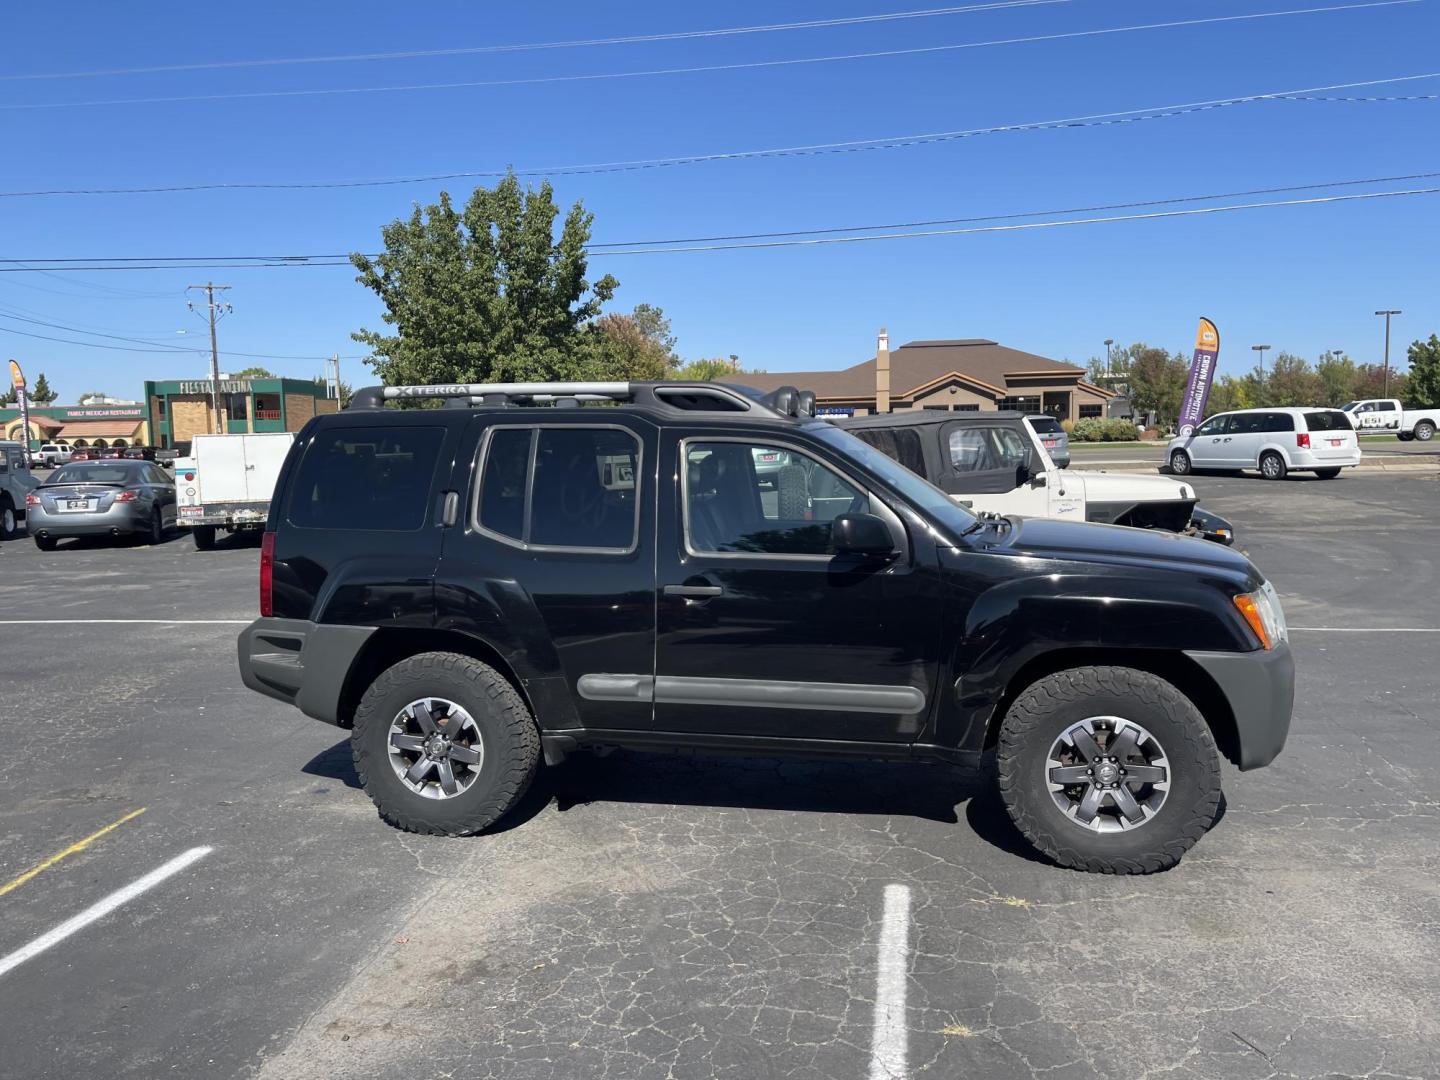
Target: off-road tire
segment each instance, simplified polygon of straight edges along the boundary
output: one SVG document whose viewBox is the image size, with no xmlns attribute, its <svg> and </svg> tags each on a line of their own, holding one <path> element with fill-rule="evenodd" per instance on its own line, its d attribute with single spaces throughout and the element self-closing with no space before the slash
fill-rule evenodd
<svg viewBox="0 0 1440 1080">
<path fill-rule="evenodd" d="M 365 692 L 356 711 L 352 736 L 352 753 L 359 780 L 387 823 L 410 832 L 450 836 L 472 835 L 492 826 L 514 807 L 531 784 L 540 756 L 539 731 L 524 701 L 509 681 L 491 666 L 457 653 L 429 652 L 407 658 L 384 671 Z M 458 795 L 445 799 L 428 799 L 407 788 L 388 763 L 390 723 L 409 702 L 431 696 L 448 698 L 469 712 L 480 732 L 485 753 L 478 778 Z"/>
<path fill-rule="evenodd" d="M 1188 475 L 1194 470 L 1191 459 L 1186 451 L 1178 449 L 1171 453 L 1168 463 L 1170 472 L 1175 475 Z"/>
<path fill-rule="evenodd" d="M 777 515 L 780 521 L 797 521 L 804 520 L 810 508 L 808 482 L 804 469 L 798 465 L 783 466 L 776 474 L 775 485 L 777 493 Z"/>
<path fill-rule="evenodd" d="M 1275 451 L 1267 451 L 1261 454 L 1257 464 L 1262 475 L 1265 479 L 1278 481 L 1285 479 L 1288 472 L 1288 468 L 1282 455 Z M 1273 471 L 1266 472 L 1266 461 L 1274 461 Z"/>
<path fill-rule="evenodd" d="M 197 550 L 206 551 L 212 550 L 215 546 L 216 540 L 216 528 L 212 526 L 196 526 L 192 528 L 194 544 Z"/>
<path fill-rule="evenodd" d="M 1314 470 L 1316 477 L 1322 480 L 1329 480 L 1338 477 L 1342 471 L 1339 467 Z"/>
<path fill-rule="evenodd" d="M 0 540 L 12 540 L 18 535 L 19 529 L 17 512 L 8 496 L 0 500 Z"/>
<path fill-rule="evenodd" d="M 1428 442 L 1435 436 L 1436 430 L 1436 425 L 1428 420 L 1424 420 L 1416 424 L 1413 433 L 1416 439 L 1420 441 Z"/>
<path fill-rule="evenodd" d="M 1125 667 L 1080 667 L 1046 676 L 1024 690 L 1008 709 L 1001 726 L 996 758 L 999 793 L 1014 824 L 1036 849 L 1062 866 L 1090 872 L 1140 875 L 1170 868 L 1211 827 L 1217 816 L 1221 794 L 1219 757 L 1208 727 L 1194 704 L 1169 682 L 1153 674 Z M 1052 799 L 1046 781 L 1046 760 L 1056 738 L 1072 724 L 1096 716 L 1118 716 L 1133 720 L 1149 730 L 1164 748 L 1170 764 L 1170 794 L 1153 819 L 1125 832 L 1093 833 L 1066 817 Z"/>
<path fill-rule="evenodd" d="M 42 536 L 38 535 L 34 537 L 35 546 L 40 550 L 48 552 L 55 550 L 58 542 L 56 538 L 52 536 Z"/>
</svg>

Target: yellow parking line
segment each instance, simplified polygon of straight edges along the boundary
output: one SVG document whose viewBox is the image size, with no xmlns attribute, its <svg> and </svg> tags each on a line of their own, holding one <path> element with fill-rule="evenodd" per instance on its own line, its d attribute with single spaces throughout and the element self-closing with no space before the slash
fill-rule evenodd
<svg viewBox="0 0 1440 1080">
<path fill-rule="evenodd" d="M 46 859 L 0 887 L 0 896 L 4 896 L 25 884 L 41 873 L 68 857 L 84 850 L 97 840 L 120 826 L 144 813 L 147 808 L 143 807 L 133 811 Z"/>
</svg>

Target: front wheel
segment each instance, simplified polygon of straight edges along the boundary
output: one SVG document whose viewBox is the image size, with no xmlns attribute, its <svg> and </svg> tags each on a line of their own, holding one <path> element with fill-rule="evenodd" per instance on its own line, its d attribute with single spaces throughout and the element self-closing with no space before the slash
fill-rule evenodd
<svg viewBox="0 0 1440 1080">
<path fill-rule="evenodd" d="M 1188 475 L 1192 470 L 1191 460 L 1187 452 L 1177 449 L 1169 456 L 1170 472 L 1177 475 Z"/>
<path fill-rule="evenodd" d="M 351 745 L 359 779 L 386 822 L 408 831 L 447 836 L 469 835 L 487 829 L 511 810 L 527 790 L 539 761 L 539 732 L 523 699 L 501 673 L 473 658 L 455 653 L 433 652 L 413 656 L 385 670 L 365 692 L 356 711 Z"/>
<path fill-rule="evenodd" d="M 1287 466 L 1282 456 L 1278 453 L 1271 451 L 1262 455 L 1259 460 L 1259 469 L 1266 480 L 1283 480 L 1287 474 Z"/>
<path fill-rule="evenodd" d="M 1428 442 L 1434 438 L 1436 431 L 1436 425 L 1430 421 L 1426 420 L 1418 423 L 1414 429 L 1414 435 L 1417 440 Z"/>
<path fill-rule="evenodd" d="M 1341 469 L 1337 467 L 1335 468 L 1316 469 L 1315 474 L 1320 480 L 1328 480 L 1336 478 L 1340 475 Z"/>
<path fill-rule="evenodd" d="M 1011 819 L 1035 848 L 1061 865 L 1090 872 L 1136 874 L 1170 868 L 1215 822 L 1220 800 L 1220 759 L 1207 725 L 1193 703 L 1172 684 L 1154 674 L 1124 667 L 1084 667 L 1059 671 L 1032 684 L 1012 703 L 1002 723 L 997 751 L 999 790 Z"/>
</svg>

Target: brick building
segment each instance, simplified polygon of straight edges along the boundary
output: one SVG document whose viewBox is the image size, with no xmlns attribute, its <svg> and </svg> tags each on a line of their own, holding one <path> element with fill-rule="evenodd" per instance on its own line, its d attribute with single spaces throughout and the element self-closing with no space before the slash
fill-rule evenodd
<svg viewBox="0 0 1440 1080">
<path fill-rule="evenodd" d="M 919 340 L 890 350 L 888 335 L 883 329 L 878 336 L 876 356 L 844 370 L 740 374 L 723 379 L 767 392 L 785 385 L 815 391 L 817 407 L 831 414 L 867 415 L 920 409 L 966 411 L 1006 409 L 1030 413 L 1047 413 L 1061 420 L 1105 416 L 1105 406 L 1116 394 L 1087 381 L 1084 369 L 981 339 Z"/>
<path fill-rule="evenodd" d="M 325 385 L 306 379 L 270 378 L 221 379 L 217 386 L 222 433 L 298 431 L 314 414 L 337 412 L 339 401 L 328 396 Z M 214 433 L 211 379 L 154 382 L 144 383 L 144 410 L 157 446 L 163 447 L 190 440 L 194 435 Z"/>
</svg>

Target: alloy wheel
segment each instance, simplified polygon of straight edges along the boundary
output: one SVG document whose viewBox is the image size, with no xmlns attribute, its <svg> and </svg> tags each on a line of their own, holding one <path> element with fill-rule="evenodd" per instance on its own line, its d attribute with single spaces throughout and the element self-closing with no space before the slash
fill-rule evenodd
<svg viewBox="0 0 1440 1080">
<path fill-rule="evenodd" d="M 464 793 L 479 777 L 484 758 L 483 740 L 475 720 L 462 706 L 444 698 L 429 697 L 413 701 L 400 710 L 391 722 L 387 737 L 390 764 L 399 780 L 412 792 L 428 799 L 449 799 Z"/>
<path fill-rule="evenodd" d="M 1144 826 L 1161 810 L 1168 796 L 1171 780 L 1170 763 L 1157 739 L 1143 726 L 1118 716 L 1091 717 L 1070 726 L 1054 741 L 1044 766 L 1046 783 L 1056 807 L 1073 824 L 1088 831 L 1107 833 L 1127 831 Z"/>
</svg>

